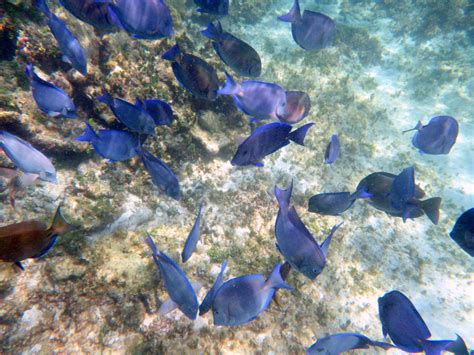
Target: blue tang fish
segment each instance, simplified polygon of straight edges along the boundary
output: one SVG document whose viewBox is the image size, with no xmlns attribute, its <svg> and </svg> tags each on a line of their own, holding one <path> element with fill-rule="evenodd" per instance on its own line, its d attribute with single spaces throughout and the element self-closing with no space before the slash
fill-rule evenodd
<svg viewBox="0 0 474 355">
<path fill-rule="evenodd" d="M 222 28 L 221 23 L 217 20 L 217 24 L 209 23 L 208 27 L 200 33 L 214 41 L 212 43 L 214 49 L 223 62 L 238 74 L 241 76 L 256 77 L 260 76 L 262 66 L 260 57 L 254 48 L 245 42 L 227 32 L 224 32 Z"/>
<path fill-rule="evenodd" d="M 390 192 L 390 199 L 393 207 L 398 210 L 402 212 L 402 217 L 404 221 L 410 216 L 411 210 L 417 209 L 417 206 L 411 203 L 415 197 L 415 174 L 414 167 L 409 167 L 405 169 L 397 176 L 393 180 Z"/>
<path fill-rule="evenodd" d="M 332 38 L 335 28 L 335 24 L 333 20 L 327 16 L 321 13 L 305 10 L 302 16 L 300 12 L 299 0 L 295 0 L 293 6 L 288 14 L 279 17 L 279 20 L 286 22 L 290 22 L 292 26 L 292 34 L 295 41 L 300 47 L 306 50 L 314 50 L 328 47 L 329 43 Z"/>
<path fill-rule="evenodd" d="M 127 160 L 137 155 L 137 149 L 139 146 L 139 138 L 128 132 L 116 130 L 99 130 L 98 135 L 86 121 L 86 127 L 84 133 L 80 137 L 76 138 L 77 141 L 90 142 L 98 154 L 104 158 L 109 159 L 110 162 L 122 161 Z"/>
<path fill-rule="evenodd" d="M 428 124 L 424 125 L 419 121 L 415 128 L 411 129 L 417 131 L 412 139 L 413 145 L 422 153 L 435 155 L 448 154 L 455 143 L 459 132 L 459 125 L 455 118 L 448 116 L 437 116 L 432 118 Z M 404 131 L 407 132 L 412 130 Z"/>
<path fill-rule="evenodd" d="M 167 103 L 161 100 L 155 99 L 141 101 L 141 100 L 137 99 L 136 106 L 141 107 L 152 117 L 156 125 L 166 125 L 170 126 L 173 121 L 173 112 L 171 106 Z"/>
<path fill-rule="evenodd" d="M 262 161 L 264 157 L 282 148 L 287 145 L 292 141 L 300 145 L 304 145 L 304 141 L 307 131 L 314 123 L 309 123 L 293 131 L 292 130 L 292 126 L 286 123 L 278 122 L 273 122 L 261 126 L 256 129 L 238 146 L 237 151 L 231 161 L 231 165 L 238 166 L 254 165 L 258 167 L 263 167 L 263 162 Z"/>
<path fill-rule="evenodd" d="M 108 31 L 112 29 L 116 26 L 111 17 L 108 10 L 108 4 L 112 1 L 104 0 L 58 0 L 64 8 L 65 8 L 78 19 L 100 30 Z"/>
<path fill-rule="evenodd" d="M 181 255 L 182 257 L 182 262 L 185 263 L 190 258 L 192 254 L 195 250 L 200 237 L 200 224 L 202 213 L 202 209 L 203 205 L 202 202 L 199 206 L 198 214 L 197 215 L 193 226 L 188 236 L 186 241 Z"/>
<path fill-rule="evenodd" d="M 323 193 L 314 195 L 309 199 L 308 206 L 308 211 L 317 213 L 325 215 L 330 215 L 337 216 L 350 208 L 355 203 L 356 199 L 365 198 L 369 198 L 373 196 L 361 189 L 352 194 L 349 192 Z"/>
<path fill-rule="evenodd" d="M 76 108 L 72 100 L 64 91 L 52 84 L 42 79 L 35 73 L 33 65 L 28 64 L 25 69 L 25 73 L 30 81 L 33 97 L 39 109 L 44 113 L 51 117 L 77 118 Z"/>
<path fill-rule="evenodd" d="M 143 134 L 154 135 L 156 126 L 154 119 L 141 105 L 135 105 L 119 98 L 113 98 L 107 91 L 101 96 L 96 99 L 108 105 L 117 119 L 134 132 Z"/>
<path fill-rule="evenodd" d="M 38 175 L 41 180 L 56 183 L 56 172 L 54 167 L 50 160 L 43 154 L 28 143 L 13 135 L 5 131 L 0 130 L 0 147 L 17 168 L 25 173 Z"/>
<path fill-rule="evenodd" d="M 214 297 L 212 304 L 213 317 L 215 325 L 226 326 L 236 326 L 248 323 L 256 319 L 258 315 L 264 311 L 269 305 L 276 290 L 282 288 L 292 290 L 293 288 L 284 282 L 280 275 L 280 264 L 276 264 L 269 278 L 266 281 L 264 275 L 256 274 L 241 276 L 227 281 L 218 289 Z"/>
<path fill-rule="evenodd" d="M 275 186 L 275 195 L 279 205 L 279 209 L 275 224 L 275 235 L 277 242 L 277 248 L 286 260 L 293 268 L 312 280 L 314 280 L 324 269 L 329 246 L 334 233 L 342 223 L 333 227 L 330 233 L 323 243 L 319 245 L 299 217 L 293 205 L 290 209 L 290 202 L 293 186 L 292 182 L 288 189 L 284 190 Z"/>
<path fill-rule="evenodd" d="M 361 334 L 355 333 L 340 333 L 338 334 L 333 334 L 319 339 L 306 351 L 306 355 L 315 355 L 319 354 L 324 355 L 338 355 L 345 352 L 357 349 L 367 349 L 371 346 L 376 346 L 387 350 L 394 347 L 393 345 L 382 342 L 374 341 Z"/>
<path fill-rule="evenodd" d="M 163 252 L 158 250 L 151 236 L 148 234 L 145 240 L 146 243 L 151 249 L 155 263 L 159 268 L 167 291 L 172 301 L 176 303 L 178 307 L 188 318 L 192 320 L 196 319 L 199 305 L 194 289 L 183 271 L 178 264 Z"/>
<path fill-rule="evenodd" d="M 218 95 L 229 95 L 233 96 L 236 105 L 238 109 L 247 115 L 255 117 L 258 120 L 271 118 L 276 120 L 277 116 L 277 112 L 282 112 L 286 103 L 286 92 L 281 86 L 271 83 L 256 81 L 244 81 L 239 84 L 235 82 L 231 75 L 226 73 L 227 80 L 224 88 L 218 90 Z"/>
<path fill-rule="evenodd" d="M 432 336 L 424 321 L 410 300 L 405 295 L 398 291 L 394 290 L 386 294 L 378 299 L 379 311 L 379 316 L 382 324 L 382 328 L 384 337 L 388 335 L 394 344 L 402 350 L 411 353 L 424 352 L 431 355 L 439 354 L 451 346 L 457 340 L 438 340 L 440 341 L 427 340 Z"/>
<path fill-rule="evenodd" d="M 220 15 L 224 16 L 228 14 L 229 2 L 229 0 L 194 0 L 194 3 L 200 7 L 197 10 L 198 12 L 205 13 Z"/>
<path fill-rule="evenodd" d="M 202 315 L 206 313 L 211 309 L 213 300 L 214 300 L 215 295 L 220 287 L 222 286 L 223 282 L 224 273 L 227 266 L 227 260 L 222 263 L 220 272 L 219 273 L 212 287 L 208 292 L 199 307 L 199 315 Z"/>
<path fill-rule="evenodd" d="M 149 152 L 142 148 L 140 148 L 137 150 L 146 169 L 150 175 L 154 184 L 169 196 L 178 201 L 181 199 L 181 195 L 179 181 L 175 175 L 163 161 L 159 159 L 154 156 Z"/>
<path fill-rule="evenodd" d="M 282 122 L 293 124 L 297 123 L 304 119 L 308 114 L 311 108 L 311 102 L 309 97 L 307 93 L 299 91 L 286 91 L 286 104 L 283 106 L 279 106 L 279 107 L 276 113 L 278 119 Z"/>
<path fill-rule="evenodd" d="M 39 8 L 47 17 L 48 21 L 47 23 L 52 33 L 56 39 L 63 55 L 63 59 L 68 62 L 83 75 L 87 76 L 87 61 L 80 43 L 68 29 L 63 21 L 62 21 L 50 11 L 45 1 L 46 0 L 34 0 L 35 6 Z"/>
<path fill-rule="evenodd" d="M 202 59 L 196 56 L 186 53 L 181 52 L 180 47 L 176 44 L 168 50 L 162 55 L 162 59 L 172 61 L 172 69 L 175 76 L 180 85 L 197 97 L 213 101 L 217 98 L 217 91 L 219 87 L 219 82 L 215 69 Z"/>
<path fill-rule="evenodd" d="M 450 233 L 450 237 L 467 253 L 472 257 L 474 257 L 474 208 L 471 208 L 463 213 L 457 220 L 451 232 Z"/>
<path fill-rule="evenodd" d="M 159 39 L 173 35 L 173 23 L 171 14 L 169 8 L 163 0 L 118 0 L 109 4 L 109 13 L 115 23 L 116 24 L 130 34 L 133 38 L 150 40 Z"/>
<path fill-rule="evenodd" d="M 332 135 L 329 143 L 327 146 L 325 153 L 324 162 L 327 164 L 331 164 L 333 163 L 339 158 L 340 154 L 340 142 L 337 135 Z"/>
</svg>

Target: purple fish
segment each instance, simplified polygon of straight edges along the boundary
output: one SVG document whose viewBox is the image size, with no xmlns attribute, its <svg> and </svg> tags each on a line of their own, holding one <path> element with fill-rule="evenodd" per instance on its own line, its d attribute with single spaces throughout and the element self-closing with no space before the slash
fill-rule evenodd
<svg viewBox="0 0 474 355">
<path fill-rule="evenodd" d="M 355 203 L 356 199 L 365 198 L 369 198 L 373 196 L 361 189 L 352 194 L 349 192 L 323 193 L 314 195 L 309 199 L 308 206 L 308 211 L 317 213 L 325 215 L 330 215 L 337 216 L 350 208 Z"/>
<path fill-rule="evenodd" d="M 167 103 L 161 100 L 155 99 L 141 101 L 141 100 L 137 99 L 136 106 L 144 108 L 147 113 L 152 117 L 156 125 L 166 125 L 170 126 L 173 121 L 173 112 L 171 106 Z"/>
<path fill-rule="evenodd" d="M 194 3 L 200 7 L 196 10 L 201 13 L 206 13 L 220 15 L 224 16 L 228 14 L 229 2 L 229 0 L 194 0 Z"/>
<path fill-rule="evenodd" d="M 450 233 L 450 237 L 467 253 L 472 257 L 474 257 L 474 208 L 471 208 L 463 213 L 457 220 L 451 232 Z"/>
<path fill-rule="evenodd" d="M 114 28 L 115 24 L 110 15 L 108 9 L 108 4 L 113 1 L 109 0 L 59 0 L 60 4 L 77 18 L 82 21 L 91 25 L 98 29 L 108 31 Z"/>
<path fill-rule="evenodd" d="M 337 135 L 332 135 L 329 143 L 327 146 L 325 153 L 324 162 L 327 164 L 331 164 L 333 163 L 339 158 L 340 154 L 340 142 Z"/>
<path fill-rule="evenodd" d="M 286 91 L 286 106 L 280 106 L 276 114 L 279 120 L 286 123 L 293 124 L 297 123 L 303 119 L 307 116 L 311 108 L 311 102 L 309 97 L 307 93 L 298 91 Z"/>
<path fill-rule="evenodd" d="M 382 342 L 374 341 L 361 334 L 353 333 L 340 333 L 338 334 L 333 334 L 319 339 L 306 351 L 306 355 L 315 355 L 319 354 L 336 355 L 356 349 L 367 349 L 371 346 L 376 346 L 387 350 L 394 347 L 393 345 Z"/>
</svg>

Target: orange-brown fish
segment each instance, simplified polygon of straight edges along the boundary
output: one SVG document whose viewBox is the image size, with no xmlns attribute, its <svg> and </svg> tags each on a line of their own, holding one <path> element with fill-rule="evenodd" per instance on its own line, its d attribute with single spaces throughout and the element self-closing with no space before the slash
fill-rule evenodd
<svg viewBox="0 0 474 355">
<path fill-rule="evenodd" d="M 0 227 L 0 260 L 14 263 L 23 270 L 21 261 L 30 258 L 38 258 L 46 254 L 54 245 L 58 236 L 76 229 L 77 228 L 67 223 L 61 213 L 59 206 L 49 229 L 46 224 L 40 221 L 34 220 L 26 221 L 2 227 Z"/>
<path fill-rule="evenodd" d="M 35 182 L 39 176 L 38 174 L 24 173 L 15 169 L 8 168 L 4 167 L 0 167 L 0 177 L 7 179 L 8 181 L 7 187 L 9 188 L 10 205 L 15 209 L 15 197 L 20 194 L 23 195 L 26 191 L 29 186 L 35 183 Z"/>
</svg>

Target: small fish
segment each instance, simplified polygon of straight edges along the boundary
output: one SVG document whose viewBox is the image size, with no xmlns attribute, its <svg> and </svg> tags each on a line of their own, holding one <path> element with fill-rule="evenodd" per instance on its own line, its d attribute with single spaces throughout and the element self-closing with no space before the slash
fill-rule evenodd
<svg viewBox="0 0 474 355">
<path fill-rule="evenodd" d="M 112 1 L 104 0 L 58 0 L 64 8 L 65 8 L 78 19 L 100 30 L 109 31 L 113 29 L 115 25 L 108 11 L 108 4 Z"/>
<path fill-rule="evenodd" d="M 159 267 L 166 289 L 172 301 L 176 303 L 178 307 L 188 318 L 192 320 L 196 319 L 199 305 L 194 289 L 188 279 L 179 265 L 162 251 L 158 250 L 150 234 L 148 234 L 145 240 L 146 243 L 152 251 L 155 264 Z"/>
<path fill-rule="evenodd" d="M 134 38 L 152 40 L 168 37 L 173 35 L 173 20 L 169 8 L 163 0 L 118 0 L 109 4 L 109 13 L 114 23 L 127 32 Z"/>
<path fill-rule="evenodd" d="M 324 162 L 327 164 L 331 164 L 333 163 L 339 158 L 340 154 L 340 142 L 337 135 L 332 135 L 329 143 L 327 146 L 325 153 Z"/>
<path fill-rule="evenodd" d="M 408 132 L 413 130 L 417 130 L 412 140 L 413 145 L 422 153 L 435 155 L 448 154 L 455 143 L 459 132 L 459 125 L 455 118 L 448 116 L 436 116 L 431 119 L 429 123 L 424 127 L 420 120 L 415 128 L 403 132 Z"/>
<path fill-rule="evenodd" d="M 86 127 L 84 132 L 80 137 L 76 138 L 77 141 L 86 142 L 90 142 L 98 154 L 111 162 L 122 161 L 127 160 L 137 155 L 137 149 L 140 143 L 138 137 L 128 132 L 116 130 L 99 130 L 98 135 L 86 121 Z"/>
<path fill-rule="evenodd" d="M 64 91 L 52 84 L 42 79 L 35 73 L 33 65 L 28 64 L 25 69 L 25 73 L 29 80 L 30 80 L 33 97 L 39 109 L 44 113 L 51 117 L 77 118 L 76 108 L 72 100 Z"/>
<path fill-rule="evenodd" d="M 245 42 L 227 32 L 224 32 L 222 28 L 221 24 L 218 20 L 216 26 L 211 22 L 206 29 L 200 32 L 206 37 L 210 38 L 214 49 L 223 62 L 234 71 L 241 76 L 256 77 L 261 76 L 261 59 L 255 49 Z"/>
<path fill-rule="evenodd" d="M 138 152 L 145 167 L 145 168 L 151 176 L 153 183 L 164 192 L 169 196 L 178 201 L 181 199 L 181 195 L 179 181 L 175 175 L 168 167 L 164 162 L 154 156 L 150 152 L 140 147 L 137 151 Z"/>
<path fill-rule="evenodd" d="M 307 131 L 314 123 L 309 123 L 293 131 L 291 125 L 281 122 L 273 122 L 261 126 L 254 130 L 238 147 L 237 151 L 231 161 L 231 165 L 238 166 L 254 165 L 258 167 L 263 167 L 263 163 L 262 161 L 264 157 L 280 149 L 287 145 L 292 141 L 300 145 L 304 145 L 304 141 Z"/>
<path fill-rule="evenodd" d="M 427 340 L 432 336 L 424 321 L 410 300 L 405 295 L 398 291 L 394 290 L 385 294 L 384 296 L 378 299 L 379 312 L 384 338 L 388 335 L 395 345 L 402 350 L 407 352 L 414 353 L 425 351 L 428 354 L 432 355 L 439 354 L 457 341 L 455 340 L 441 340 L 437 341 Z"/>
<path fill-rule="evenodd" d="M 227 260 L 222 263 L 220 272 L 216 278 L 216 279 L 213 286 L 212 287 L 208 292 L 202 302 L 199 308 L 199 315 L 202 315 L 206 313 L 211 309 L 213 301 L 218 290 L 222 285 L 223 283 L 223 279 L 225 270 L 227 266 Z"/>
<path fill-rule="evenodd" d="M 463 213 L 457 220 L 451 232 L 450 233 L 450 237 L 467 253 L 472 257 L 474 257 L 474 208 L 471 208 Z"/>
<path fill-rule="evenodd" d="M 10 205 L 15 209 L 15 199 L 18 194 L 23 194 L 31 184 L 32 186 L 39 176 L 38 174 L 30 174 L 21 172 L 17 170 L 4 167 L 0 167 L 0 176 L 8 180 L 9 196 L 10 201 Z"/>
<path fill-rule="evenodd" d="M 226 326 L 236 326 L 248 323 L 256 319 L 269 305 L 276 290 L 282 288 L 292 290 L 293 288 L 284 282 L 280 275 L 280 264 L 276 264 L 270 276 L 266 281 L 263 275 L 256 274 L 241 276 L 227 281 L 218 289 L 214 297 L 212 304 L 213 317 L 215 325 Z"/>
<path fill-rule="evenodd" d="M 106 90 L 102 96 L 97 97 L 97 100 L 108 105 L 117 119 L 130 129 L 130 130 L 141 134 L 154 135 L 156 126 L 154 119 L 150 115 L 141 105 L 135 105 L 119 98 L 113 98 Z"/>
<path fill-rule="evenodd" d="M 197 215 L 193 226 L 188 236 L 184 247 L 181 255 L 182 257 L 182 262 L 185 263 L 190 258 L 192 254 L 195 250 L 200 237 L 200 224 L 202 213 L 202 209 L 203 205 L 202 202 L 199 206 L 198 214 Z"/>
<path fill-rule="evenodd" d="M 371 346 L 381 347 L 385 350 L 395 347 L 393 345 L 382 342 L 374 341 L 361 334 L 355 333 L 340 333 L 338 334 L 333 334 L 319 339 L 306 351 L 306 355 L 315 355 L 319 354 L 326 355 L 337 355 L 351 350 L 360 349 L 367 349 Z"/>
<path fill-rule="evenodd" d="M 45 14 L 48 20 L 48 25 L 53 35 L 56 39 L 63 55 L 63 59 L 70 64 L 83 75 L 87 76 L 87 60 L 83 50 L 79 42 L 75 37 L 68 29 L 64 22 L 51 12 L 48 7 L 45 0 L 34 0 L 35 6 Z"/>
<path fill-rule="evenodd" d="M 323 270 L 326 264 L 326 259 L 330 243 L 334 232 L 339 228 L 342 223 L 333 227 L 330 233 L 323 243 L 319 245 L 299 217 L 293 205 L 290 209 L 290 201 L 293 187 L 293 183 L 285 190 L 275 187 L 275 196 L 279 205 L 278 213 L 275 224 L 275 235 L 277 243 L 276 246 L 285 259 L 293 268 L 312 280 L 314 280 Z"/>
<path fill-rule="evenodd" d="M 171 106 L 167 103 L 163 101 L 156 99 L 140 101 L 138 98 L 135 106 L 144 108 L 148 114 L 152 117 L 156 125 L 166 125 L 170 126 L 173 121 L 173 112 Z"/>
<path fill-rule="evenodd" d="M 352 194 L 349 192 L 323 193 L 314 195 L 309 199 L 308 206 L 308 211 L 317 213 L 325 215 L 330 215 L 337 216 L 350 208 L 354 203 L 356 199 L 364 198 L 368 198 L 373 197 L 361 189 Z"/>
<path fill-rule="evenodd" d="M 392 185 L 396 175 L 384 172 L 377 172 L 369 175 L 360 181 L 357 187 L 356 191 L 362 189 L 369 194 L 373 196 L 367 199 L 367 202 L 377 209 L 385 212 L 390 215 L 398 217 L 403 217 L 403 211 L 397 209 L 393 207 L 390 194 Z M 411 207 L 417 206 L 419 208 L 410 208 L 408 218 L 414 219 L 422 216 L 426 214 L 433 224 L 437 224 L 439 220 L 439 210 L 442 198 L 436 197 L 425 200 L 421 200 L 425 195 L 424 191 L 419 186 L 415 185 L 415 197 L 410 201 Z"/>
<path fill-rule="evenodd" d="M 180 85 L 197 97 L 213 101 L 217 98 L 217 91 L 219 88 L 219 82 L 215 69 L 202 59 L 196 56 L 186 53 L 181 52 L 180 47 L 176 44 L 168 50 L 162 55 L 162 59 L 172 61 L 172 69 L 175 76 Z"/>
<path fill-rule="evenodd" d="M 41 180 L 56 183 L 56 172 L 54 166 L 48 158 L 28 143 L 13 135 L 5 131 L 0 130 L 0 149 L 2 149 L 8 157 L 18 169 L 25 173 L 32 174 L 37 174 Z"/>
<path fill-rule="evenodd" d="M 252 116 L 257 120 L 270 119 L 277 119 L 277 112 L 282 112 L 286 103 L 286 92 L 282 87 L 276 84 L 250 80 L 241 82 L 240 84 L 235 82 L 231 75 L 226 73 L 227 80 L 224 87 L 216 92 L 220 95 L 229 95 L 233 96 L 234 101 L 238 109 L 247 115 Z"/>
<path fill-rule="evenodd" d="M 230 0 L 194 0 L 194 3 L 200 7 L 197 10 L 198 12 L 205 13 L 220 15 L 224 16 L 228 15 L 229 1 Z"/>
<path fill-rule="evenodd" d="M 276 113 L 278 119 L 283 122 L 291 124 L 297 123 L 304 119 L 308 114 L 311 108 L 311 102 L 309 97 L 307 93 L 298 91 L 286 91 L 286 103 L 284 106 L 280 106 Z"/>
<path fill-rule="evenodd" d="M 321 13 L 305 10 L 302 17 L 300 11 L 299 0 L 294 0 L 293 6 L 288 14 L 278 17 L 279 20 L 286 22 L 290 22 L 292 26 L 292 36 L 296 43 L 302 48 L 306 50 L 315 50 L 328 47 L 329 43 L 332 38 L 335 28 L 335 23 L 331 18 Z"/>
<path fill-rule="evenodd" d="M 58 236 L 69 232 L 77 228 L 67 223 L 61 213 L 59 206 L 49 229 L 45 223 L 35 220 L 31 220 L 13 224 L 8 226 L 0 227 L 0 260 L 7 262 L 14 262 L 20 269 L 24 269 L 21 261 L 30 258 L 38 258 L 47 254 L 54 245 Z"/>
</svg>

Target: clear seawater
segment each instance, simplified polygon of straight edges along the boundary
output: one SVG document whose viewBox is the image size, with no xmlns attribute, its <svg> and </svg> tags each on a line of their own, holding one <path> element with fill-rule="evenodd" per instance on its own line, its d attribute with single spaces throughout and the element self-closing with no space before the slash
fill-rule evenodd
<svg viewBox="0 0 474 355">
<path fill-rule="evenodd" d="M 87 50 L 89 73 L 86 79 L 61 61 L 61 54 L 41 15 L 27 2 L 7 0 L 0 5 L 2 35 L 8 23 L 19 31 L 15 58 L 0 61 L 0 127 L 27 140 L 51 158 L 57 170 L 58 184 L 39 182 L 17 198 L 15 210 L 10 207 L 6 188 L 0 195 L 0 227 L 33 218 L 49 223 L 56 207 L 61 203 L 67 220 L 82 228 L 59 239 L 57 245 L 43 258 L 26 260 L 24 273 L 7 263 L 0 264 L 0 353 L 50 353 L 54 352 L 204 354 L 300 354 L 320 337 L 341 332 L 359 332 L 377 341 L 383 339 L 376 300 L 390 290 L 400 290 L 413 302 L 432 333 L 432 339 L 454 339 L 458 333 L 474 349 L 474 261 L 450 239 L 449 233 L 460 214 L 474 205 L 474 4 L 471 0 L 375 1 L 300 1 L 301 8 L 325 13 L 336 21 L 336 32 L 329 48 L 312 52 L 304 51 L 292 40 L 290 24 L 276 20 L 292 6 L 291 0 L 263 1 L 231 0 L 229 15 L 221 19 L 224 29 L 252 45 L 262 57 L 263 71 L 259 80 L 278 83 L 287 89 L 308 92 L 313 108 L 302 123 L 314 122 L 304 147 L 292 144 L 265 158 L 265 167 L 233 167 L 230 162 L 240 136 L 251 134 L 248 117 L 236 109 L 231 98 L 221 97 L 214 102 L 197 99 L 178 85 L 169 64 L 159 56 L 177 40 L 185 51 L 200 56 L 214 66 L 223 84 L 226 69 L 200 31 L 212 17 L 198 14 L 192 0 L 168 0 L 175 25 L 175 37 L 154 41 L 132 40 L 124 31 L 101 35 L 50 0 L 50 8 L 63 19 Z M 278 209 L 273 193 L 274 185 L 286 187 L 294 179 L 293 203 L 306 226 L 320 243 L 334 224 L 345 221 L 331 243 L 326 267 L 314 282 L 292 271 L 287 281 L 296 288 L 293 292 L 279 291 L 280 305 L 274 303 L 253 322 L 236 328 L 214 327 L 211 313 L 190 322 L 178 309 L 163 317 L 157 311 L 167 296 L 163 282 L 142 239 L 148 231 L 161 249 L 177 261 L 191 227 L 200 201 L 204 201 L 201 240 L 193 257 L 182 267 L 191 281 L 201 282 L 200 301 L 211 286 L 224 258 L 230 261 L 225 279 L 251 273 L 269 274 L 274 264 L 283 260 L 275 247 L 274 223 Z M 98 156 L 87 144 L 73 141 L 85 128 L 80 120 L 52 119 L 38 111 L 22 68 L 31 60 L 40 75 L 66 90 L 75 100 L 80 118 L 89 120 L 97 129 L 115 127 L 111 110 L 95 100 L 105 86 L 113 94 L 133 102 L 137 97 L 163 99 L 172 104 L 176 119 L 171 127 L 161 127 L 144 144 L 179 176 L 183 197 L 178 203 L 155 187 L 138 159 L 112 164 Z M 353 191 L 360 180 L 372 172 L 384 171 L 396 174 L 411 164 L 416 168 L 416 180 L 429 197 L 442 197 L 440 222 L 434 226 L 426 216 L 404 222 L 359 201 L 340 217 L 324 216 L 307 212 L 307 199 L 318 192 Z M 421 155 L 411 144 L 412 133 L 401 133 L 437 115 L 451 115 L 458 120 L 461 130 L 450 155 Z M 331 166 L 323 164 L 324 149 L 332 133 L 340 136 L 342 157 Z M 383 352 L 372 348 L 358 351 L 365 354 Z M 1 165 L 12 164 L 0 155 Z"/>
</svg>

